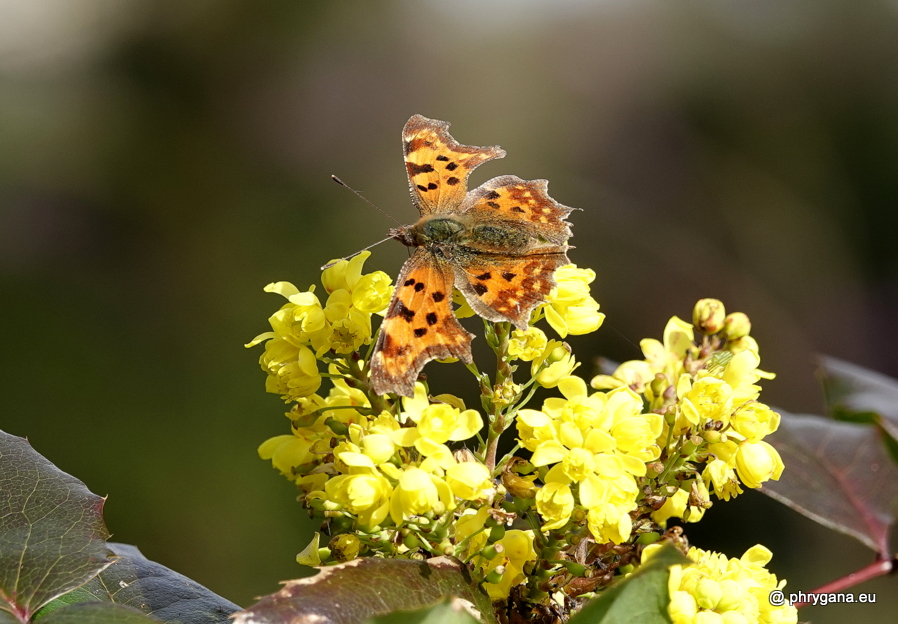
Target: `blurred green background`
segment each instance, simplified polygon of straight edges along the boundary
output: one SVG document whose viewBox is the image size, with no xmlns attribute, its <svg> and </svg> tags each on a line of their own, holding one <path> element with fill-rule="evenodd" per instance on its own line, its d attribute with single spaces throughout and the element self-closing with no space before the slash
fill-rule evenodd
<svg viewBox="0 0 898 624">
<path fill-rule="evenodd" d="M 638 340 L 659 335 L 671 314 L 687 318 L 696 299 L 713 295 L 752 317 L 765 368 L 779 375 L 765 386 L 766 401 L 794 412 L 822 412 L 812 356 L 828 353 L 898 377 L 898 5 L 894 1 L 708 2 L 530 0 L 421 2 L 2 0 L 0 9 L 0 429 L 29 438 L 37 450 L 108 498 L 105 513 L 114 537 L 243 605 L 303 572 L 293 559 L 314 529 L 294 500 L 295 490 L 255 455 L 259 442 L 286 431 L 285 405 L 264 391 L 258 355 L 241 346 L 261 331 L 282 300 L 261 290 L 270 281 L 289 280 L 304 288 L 318 280 L 320 264 L 375 242 L 393 224 L 327 178 L 334 172 L 402 222 L 415 221 L 400 153 L 399 131 L 412 113 L 451 121 L 456 139 L 474 145 L 500 144 L 510 155 L 475 172 L 474 185 L 501 173 L 550 180 L 553 198 L 575 207 L 572 261 L 597 271 L 593 292 L 609 319 L 598 333 L 570 340 L 582 361 L 600 354 L 619 361 L 639 357 Z M 851 540 L 816 526 L 758 494 L 749 493 L 732 504 L 719 503 L 688 534 L 695 544 L 737 556 L 758 541 L 774 549 L 773 571 L 789 580 L 787 591 L 809 590 L 872 561 L 872 554 Z M 800 613 L 815 622 L 886 621 L 898 608 L 894 579 L 881 579 L 856 590 L 878 592 L 878 605 L 816 607 Z M 377 249 L 366 267 L 395 275 L 407 252 L 393 242 Z M 430 366 L 460 394 L 468 378 L 450 367 Z"/>
</svg>

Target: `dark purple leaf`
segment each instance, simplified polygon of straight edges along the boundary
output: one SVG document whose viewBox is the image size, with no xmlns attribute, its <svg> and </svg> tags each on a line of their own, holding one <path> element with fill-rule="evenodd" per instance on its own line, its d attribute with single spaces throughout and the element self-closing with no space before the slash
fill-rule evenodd
<svg viewBox="0 0 898 624">
<path fill-rule="evenodd" d="M 760 491 L 787 505 L 823 525 L 854 537 L 884 557 L 889 557 L 888 535 L 898 508 L 898 469 L 887 452 L 879 429 L 871 425 L 835 421 L 817 416 L 787 414 L 778 409 L 783 417 L 779 430 L 767 438 L 781 456 L 786 467 L 779 481 L 767 481 Z"/>
<path fill-rule="evenodd" d="M 482 590 L 474 584 L 466 568 L 454 559 L 439 557 L 424 562 L 399 559 L 361 558 L 342 564 L 318 568 L 319 572 L 316 576 L 287 582 L 280 591 L 265 597 L 251 607 L 237 614 L 234 619 L 235 624 L 280 624 L 287 622 L 294 624 L 360 624 L 375 616 L 399 610 L 411 610 L 435 604 L 447 598 L 455 598 L 467 601 L 479 612 L 484 622 L 495 622 L 490 601 Z"/>
<path fill-rule="evenodd" d="M 877 422 L 886 430 L 893 439 L 898 440 L 898 381 L 876 372 L 835 358 L 825 356 L 820 358 L 820 372 L 828 405 L 834 413 L 874 414 L 878 416 Z"/>
<path fill-rule="evenodd" d="M 131 607 L 105 602 L 94 602 L 70 605 L 53 611 L 40 619 L 41 624 L 159 624 L 157 620 L 151 618 L 141 611 Z"/>
<path fill-rule="evenodd" d="M 109 537 L 102 516 L 104 499 L 90 492 L 82 482 L 61 471 L 34 450 L 26 440 L 0 431 L 0 511 L 0 587 L 0 608 L 10 612 L 22 621 L 27 621 L 35 611 L 51 600 L 83 584 L 113 562 L 104 541 Z"/>
<path fill-rule="evenodd" d="M 221 597 L 194 581 L 158 563 L 146 559 L 136 547 L 124 544 L 107 543 L 111 550 L 118 557 L 114 563 L 84 585 L 50 603 L 37 615 L 42 618 L 47 613 L 68 604 L 102 601 L 133 607 L 164 622 L 176 621 L 182 624 L 226 624 L 230 614 L 240 610 L 239 606 Z"/>
</svg>

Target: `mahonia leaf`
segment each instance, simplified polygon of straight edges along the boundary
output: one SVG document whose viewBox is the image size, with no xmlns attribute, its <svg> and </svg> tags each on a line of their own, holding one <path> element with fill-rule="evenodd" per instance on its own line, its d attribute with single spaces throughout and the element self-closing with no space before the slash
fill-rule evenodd
<svg viewBox="0 0 898 624">
<path fill-rule="evenodd" d="M 570 620 L 570 624 L 632 624 L 636 622 L 640 624 L 670 624 L 671 620 L 668 611 L 670 600 L 668 585 L 670 565 L 688 564 L 689 560 L 673 546 L 666 546 L 655 554 L 646 564 L 641 566 L 635 573 L 606 590 L 587 604 Z"/>
<path fill-rule="evenodd" d="M 103 602 L 92 602 L 71 605 L 55 610 L 41 619 L 42 624 L 159 624 L 158 622 L 141 611 L 127 606 Z"/>
<path fill-rule="evenodd" d="M 871 415 L 889 434 L 893 439 L 898 440 L 898 381 L 882 374 L 832 357 L 820 357 L 820 373 L 828 406 L 834 414 L 843 418 L 848 417 L 862 420 Z"/>
<path fill-rule="evenodd" d="M 82 482 L 63 472 L 34 450 L 26 440 L 0 431 L 0 529 L 0 609 L 6 610 L 25 622 L 42 606 L 57 597 L 83 584 L 112 563 L 105 541 L 109 536 L 102 518 L 104 499 L 90 492 Z"/>
<path fill-rule="evenodd" d="M 83 586 L 53 601 L 36 614 L 35 619 L 43 619 L 49 613 L 68 604 L 99 601 L 119 604 L 135 608 L 164 622 L 177 621 L 182 624 L 226 624 L 230 614 L 240 610 L 239 606 L 221 597 L 194 581 L 158 563 L 146 559 L 136 547 L 126 544 L 108 543 L 109 547 L 118 558 L 113 564 Z"/>
<path fill-rule="evenodd" d="M 320 571 L 316 576 L 286 582 L 281 590 L 263 598 L 254 605 L 234 616 L 234 624 L 280 624 L 287 621 L 293 624 L 360 624 L 374 616 L 433 605 L 447 598 L 467 601 L 484 622 L 495 622 L 489 598 L 472 580 L 466 567 L 454 559 L 443 556 L 423 561 L 364 557 L 346 563 L 316 568 Z"/>
<path fill-rule="evenodd" d="M 429 607 L 412 611 L 398 611 L 385 615 L 375 617 L 367 620 L 367 624 L 477 624 L 478 620 L 469 612 L 467 603 L 463 601 L 454 601 L 448 600 L 439 604 Z"/>
<path fill-rule="evenodd" d="M 835 421 L 818 416 L 789 414 L 779 410 L 782 417 L 779 429 L 767 439 L 781 455 L 785 468 L 779 481 L 767 481 L 759 490 L 827 527 L 854 537 L 884 557 L 889 558 L 888 534 L 898 511 L 898 468 L 892 461 L 883 442 L 881 430 L 871 425 Z"/>
</svg>

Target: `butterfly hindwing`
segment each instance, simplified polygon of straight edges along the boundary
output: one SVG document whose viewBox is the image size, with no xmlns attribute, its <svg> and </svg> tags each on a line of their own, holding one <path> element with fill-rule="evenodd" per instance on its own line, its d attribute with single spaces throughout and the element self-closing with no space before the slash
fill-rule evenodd
<svg viewBox="0 0 898 624">
<path fill-rule="evenodd" d="M 402 133 L 403 149 L 412 199 L 422 215 L 450 211 L 458 207 L 465 198 L 469 174 L 479 165 L 492 159 L 505 157 L 505 151 L 497 146 L 479 147 L 459 144 L 448 132 L 449 122 L 429 119 L 420 115 L 413 115 L 406 124 Z"/>
<path fill-rule="evenodd" d="M 494 322 L 509 321 L 522 331 L 527 328 L 532 310 L 545 301 L 549 293 L 555 286 L 554 273 L 557 268 L 570 262 L 562 248 L 556 250 L 524 256 L 499 256 L 487 254 L 471 255 L 466 262 L 455 267 L 456 286 L 463 294 L 471 307 L 481 316 Z"/>
<path fill-rule="evenodd" d="M 452 290 L 455 277 L 451 266 L 424 248 L 418 248 L 406 262 L 399 276 L 393 298 L 384 319 L 371 361 L 371 386 L 378 395 L 391 392 L 410 397 L 414 392 L 414 383 L 422 367 L 430 360 L 455 357 L 467 363 L 471 362 L 470 342 L 473 336 L 460 325 L 452 310 Z"/>
</svg>

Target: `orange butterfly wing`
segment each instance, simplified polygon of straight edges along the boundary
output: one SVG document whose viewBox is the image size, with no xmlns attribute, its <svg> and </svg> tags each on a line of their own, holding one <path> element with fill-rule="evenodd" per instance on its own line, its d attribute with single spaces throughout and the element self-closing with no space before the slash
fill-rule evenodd
<svg viewBox="0 0 898 624">
<path fill-rule="evenodd" d="M 399 276 L 393 299 L 384 319 L 371 361 L 371 386 L 379 396 L 390 392 L 413 397 L 415 381 L 421 369 L 429 360 L 455 357 L 467 363 L 472 363 L 470 344 L 473 336 L 460 325 L 452 310 L 452 290 L 455 277 L 451 265 L 420 247 L 405 263 Z"/>
<path fill-rule="evenodd" d="M 430 119 L 419 115 L 413 115 L 406 124 L 402 132 L 403 149 L 412 199 L 422 216 L 438 212 L 448 212 L 458 207 L 466 197 L 468 176 L 477 166 L 492 159 L 505 157 L 506 152 L 497 146 L 479 147 L 459 144 L 448 132 L 449 122 Z"/>
<path fill-rule="evenodd" d="M 515 257 L 480 254 L 455 268 L 456 284 L 474 311 L 484 318 L 496 322 L 509 321 L 519 329 L 527 330 L 532 310 L 543 302 L 555 286 L 554 273 L 557 268 L 570 263 L 565 253 L 561 252 L 537 253 L 525 256 Z"/>
<path fill-rule="evenodd" d="M 495 177 L 467 194 L 462 210 L 472 221 L 472 241 L 465 246 L 474 253 L 459 254 L 455 267 L 456 285 L 474 310 L 481 316 L 493 321 L 509 321 L 522 330 L 527 328 L 532 310 L 544 302 L 555 284 L 554 275 L 556 269 L 569 263 L 566 253 L 571 230 L 566 218 L 573 209 L 558 203 L 547 194 L 547 180 L 524 181 L 514 175 Z"/>
</svg>

